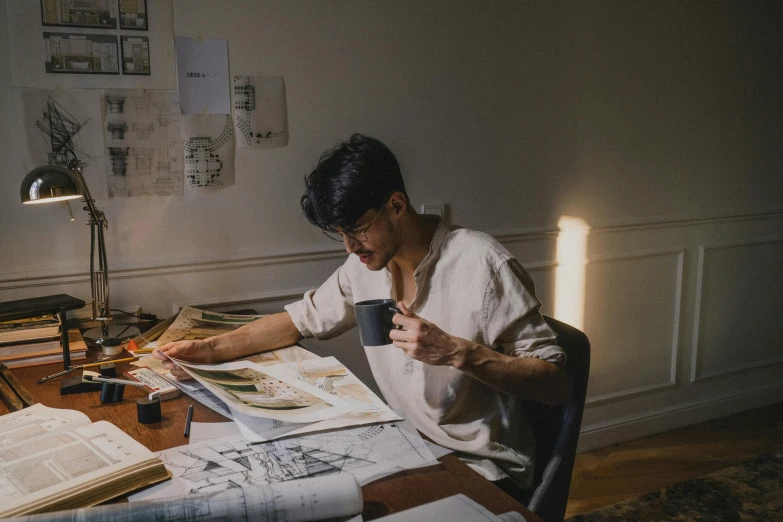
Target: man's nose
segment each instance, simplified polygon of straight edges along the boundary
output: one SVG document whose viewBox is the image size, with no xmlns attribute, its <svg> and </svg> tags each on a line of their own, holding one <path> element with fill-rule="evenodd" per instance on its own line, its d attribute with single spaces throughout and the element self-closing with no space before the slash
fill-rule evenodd
<svg viewBox="0 0 783 522">
<path fill-rule="evenodd" d="M 360 248 L 361 244 L 360 242 L 356 241 L 345 235 L 342 236 L 344 244 L 347 253 L 351 254 Z"/>
</svg>

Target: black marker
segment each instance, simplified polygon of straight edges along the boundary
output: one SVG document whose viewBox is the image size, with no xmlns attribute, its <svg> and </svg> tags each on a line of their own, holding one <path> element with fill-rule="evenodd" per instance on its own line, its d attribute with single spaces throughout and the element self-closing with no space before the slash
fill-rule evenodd
<svg viewBox="0 0 783 522">
<path fill-rule="evenodd" d="M 184 437 L 189 437 L 191 424 L 192 420 L 193 410 L 193 405 L 189 405 L 187 414 L 185 430 L 184 431 Z"/>
</svg>

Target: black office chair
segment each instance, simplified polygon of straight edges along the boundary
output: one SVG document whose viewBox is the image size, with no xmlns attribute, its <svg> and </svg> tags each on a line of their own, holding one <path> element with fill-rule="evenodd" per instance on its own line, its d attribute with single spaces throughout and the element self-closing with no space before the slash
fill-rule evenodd
<svg viewBox="0 0 783 522">
<path fill-rule="evenodd" d="M 523 401 L 523 408 L 536 440 L 536 461 L 532 495 L 527 507 L 548 522 L 561 522 L 565 514 L 579 433 L 584 409 L 590 364 L 590 344 L 586 334 L 569 325 L 545 316 L 545 320 L 558 336 L 558 345 L 566 351 L 567 359 L 565 367 L 570 387 L 568 398 L 561 405 L 551 406 L 531 401 Z"/>
</svg>

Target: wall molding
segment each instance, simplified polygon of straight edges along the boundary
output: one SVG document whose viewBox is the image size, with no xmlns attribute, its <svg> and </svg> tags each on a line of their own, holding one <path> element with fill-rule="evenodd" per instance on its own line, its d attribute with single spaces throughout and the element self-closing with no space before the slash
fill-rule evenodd
<svg viewBox="0 0 783 522">
<path fill-rule="evenodd" d="M 213 271 L 244 269 L 292 263 L 301 263 L 343 259 L 348 256 L 342 248 L 328 248 L 326 249 L 298 250 L 273 254 L 255 253 L 233 256 L 211 256 L 202 258 L 178 259 L 143 265 L 116 263 L 110 265 L 110 279 L 124 279 L 145 278 Z M 671 228 L 709 224 L 783 218 L 783 209 L 773 211 L 733 215 L 720 215 L 698 218 L 679 218 L 650 220 L 622 223 L 610 223 L 590 228 L 590 234 L 626 232 L 650 229 Z M 56 285 L 89 283 L 89 268 L 86 264 L 72 267 L 5 273 L 0 273 L 0 291 L 5 291 Z M 556 227 L 536 228 L 489 232 L 503 244 L 541 240 L 555 240 L 560 231 Z M 526 263 L 526 269 L 537 269 L 553 266 L 549 260 L 539 263 Z"/>
<path fill-rule="evenodd" d="M 659 392 L 663 390 L 673 388 L 677 383 L 676 379 L 680 339 L 679 335 L 681 322 L 684 275 L 684 264 L 685 248 L 674 249 L 657 250 L 600 257 L 589 261 L 590 264 L 621 260 L 655 257 L 670 255 L 676 255 L 676 270 L 675 293 L 673 311 L 672 338 L 670 348 L 670 368 L 668 381 L 653 384 L 586 398 L 585 406 L 593 406 L 638 396 Z"/>
<path fill-rule="evenodd" d="M 693 336 L 691 345 L 690 378 L 691 383 L 747 371 L 752 369 L 774 365 L 783 362 L 783 356 L 763 361 L 759 361 L 731 368 L 726 370 L 699 374 L 699 348 L 700 330 L 702 319 L 702 304 L 704 291 L 703 284 L 705 272 L 705 258 L 708 250 L 717 250 L 765 244 L 771 244 L 783 242 L 783 237 L 776 236 L 744 241 L 707 244 L 699 245 L 697 267 L 693 325 Z"/>
<path fill-rule="evenodd" d="M 760 407 L 783 401 L 783 385 L 777 384 L 749 389 L 738 393 L 726 394 L 711 400 L 680 403 L 675 406 L 646 411 L 636 414 L 603 422 L 582 426 L 578 446 L 578 453 L 641 437 L 646 436 Z"/>
</svg>

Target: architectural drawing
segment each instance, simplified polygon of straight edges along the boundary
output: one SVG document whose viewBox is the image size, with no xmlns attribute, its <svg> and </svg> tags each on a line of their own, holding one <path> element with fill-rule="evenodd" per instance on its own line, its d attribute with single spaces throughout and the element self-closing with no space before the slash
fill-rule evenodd
<svg viewBox="0 0 783 522">
<path fill-rule="evenodd" d="M 128 75 L 151 75 L 150 62 L 149 38 L 145 36 L 132 36 L 120 35 L 122 54 L 122 73 Z"/>
<path fill-rule="evenodd" d="M 147 4 L 146 0 L 119 0 L 119 17 L 120 29 L 141 30 L 148 30 L 148 19 Z"/>
<path fill-rule="evenodd" d="M 269 148 L 285 146 L 288 140 L 287 123 L 287 112 L 284 81 L 282 77 L 272 76 L 233 76 L 233 107 L 237 137 L 237 147 L 242 148 Z"/>
<path fill-rule="evenodd" d="M 321 434 L 259 444 L 252 443 L 239 436 L 225 437 L 221 439 L 207 440 L 165 450 L 157 454 L 173 475 L 172 480 L 131 496 L 131 501 L 144 500 L 177 495 L 182 496 L 233 489 L 256 487 L 265 484 L 329 477 L 333 480 L 352 476 L 362 485 L 400 470 L 398 466 L 379 455 L 349 431 L 330 434 Z"/>
<path fill-rule="evenodd" d="M 117 37 L 113 35 L 62 33 L 51 33 L 45 32 L 43 35 L 46 48 L 46 56 L 45 69 L 47 73 L 110 74 L 119 74 L 119 62 Z"/>
<path fill-rule="evenodd" d="M 92 0 L 88 1 L 78 0 L 41 0 L 41 21 L 44 26 L 59 26 L 116 29 L 117 23 L 116 0 Z M 120 2 L 121 6 L 125 2 Z"/>
<path fill-rule="evenodd" d="M 105 161 L 110 197 L 132 197 L 152 195 L 183 195 L 182 150 L 180 135 L 180 116 L 177 93 L 167 91 L 135 90 L 107 90 L 103 92 L 103 127 L 105 139 Z"/>
<path fill-rule="evenodd" d="M 36 522 L 102 522 L 108 520 L 115 522 L 302 522 L 342 519 L 361 512 L 363 506 L 361 489 L 350 474 L 336 477 L 306 479 L 246 488 L 233 487 L 214 492 L 169 498 L 156 497 L 152 500 L 111 504 L 88 508 L 35 515 Z"/>
<path fill-rule="evenodd" d="M 176 319 L 162 335 L 158 338 L 157 343 L 161 346 L 167 343 L 184 339 L 201 339 L 236 329 L 263 316 L 259 315 L 237 315 L 203 310 L 191 307 L 185 306 L 180 311 Z"/>
<path fill-rule="evenodd" d="M 103 151 L 104 132 L 101 127 L 100 96 L 98 92 L 85 90 L 25 90 L 14 91 L 16 105 L 21 107 L 26 149 L 23 158 L 24 171 L 29 171 L 44 164 L 52 164 L 65 167 L 73 155 L 80 162 L 85 177 L 95 198 L 107 197 L 106 174 L 106 165 L 102 159 Z"/>
<path fill-rule="evenodd" d="M 215 187 L 233 185 L 234 181 L 234 143 L 233 126 L 230 115 L 183 115 L 182 120 L 182 130 L 185 172 L 185 184 L 189 188 Z"/>
<path fill-rule="evenodd" d="M 46 89 L 71 88 L 103 89 L 136 89 L 177 90 L 177 83 L 173 28 L 173 0 L 5 0 L 3 14 L 10 23 L 6 24 L 11 82 L 14 87 Z M 227 74 L 225 83 L 227 92 L 231 81 Z M 47 20 L 53 22 L 57 27 L 47 25 Z"/>
<path fill-rule="evenodd" d="M 262 366 L 243 360 L 212 365 L 196 364 L 176 359 L 172 359 L 184 370 L 211 392 L 227 404 L 232 411 L 256 418 L 277 420 L 292 423 L 311 423 L 333 418 L 351 411 L 356 407 L 347 402 L 317 388 L 291 378 L 286 374 L 277 370 L 275 365 L 269 366 Z"/>
</svg>

